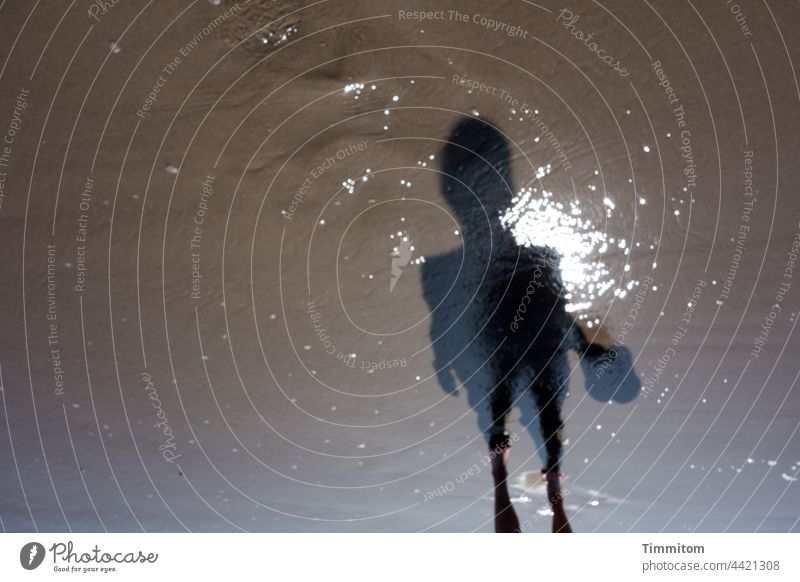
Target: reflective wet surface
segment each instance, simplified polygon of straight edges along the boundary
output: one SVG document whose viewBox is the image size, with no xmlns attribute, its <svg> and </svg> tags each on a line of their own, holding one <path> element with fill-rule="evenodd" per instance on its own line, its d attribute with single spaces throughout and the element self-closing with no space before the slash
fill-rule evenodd
<svg viewBox="0 0 800 582">
<path fill-rule="evenodd" d="M 0 525 L 8 531 L 492 531 L 492 484 L 485 437 L 502 425 L 512 438 L 509 486 L 524 531 L 548 531 L 549 511 L 538 471 L 558 457 L 564 477 L 564 504 L 574 531 L 797 531 L 799 527 L 797 341 L 798 167 L 798 8 L 791 4 L 603 3 L 460 2 L 431 4 L 203 0 L 189 4 L 122 2 L 106 7 L 0 4 L 0 265 L 3 275 L 1 308 Z"/>
</svg>

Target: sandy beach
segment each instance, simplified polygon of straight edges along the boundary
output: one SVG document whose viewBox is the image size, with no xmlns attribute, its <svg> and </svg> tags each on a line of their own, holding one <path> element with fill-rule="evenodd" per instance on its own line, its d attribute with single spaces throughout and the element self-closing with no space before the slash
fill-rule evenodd
<svg viewBox="0 0 800 582">
<path fill-rule="evenodd" d="M 570 351 L 570 389 L 565 404 L 564 502 L 575 532 L 800 532 L 800 399 L 797 322 L 800 299 L 800 85 L 800 6 L 783 2 L 570 2 L 212 0 L 33 2 L 0 1 L 0 368 L 0 526 L 6 531 L 492 532 L 493 488 L 473 397 L 457 377 L 449 388 L 437 371 L 430 284 L 453 298 L 471 264 L 460 215 L 443 193 L 443 157 L 451 131 L 462 119 L 477 118 L 493 126 L 508 145 L 513 198 L 500 215 L 519 245 L 556 250 L 573 317 L 590 339 L 628 348 L 641 389 L 631 402 L 598 400 L 587 393 L 581 361 Z M 546 532 L 551 514 L 539 474 L 544 462 L 530 397 L 520 396 L 507 426 L 513 440 L 508 483 L 524 531 Z M 459 262 L 422 280 L 441 257 L 460 257 Z M 461 334 L 450 345 L 461 354 L 472 338 Z"/>
</svg>

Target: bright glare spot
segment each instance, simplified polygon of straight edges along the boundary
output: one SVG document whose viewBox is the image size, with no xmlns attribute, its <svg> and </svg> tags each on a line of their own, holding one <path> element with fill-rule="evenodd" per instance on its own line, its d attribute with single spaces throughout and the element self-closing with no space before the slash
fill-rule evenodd
<svg viewBox="0 0 800 582">
<path fill-rule="evenodd" d="M 362 83 L 351 83 L 353 84 L 349 84 L 344 87 L 344 93 L 349 93 L 354 91 L 358 94 L 364 88 L 364 84 Z"/>
<path fill-rule="evenodd" d="M 354 191 L 356 181 L 351 178 L 347 178 L 342 184 L 342 185 L 351 195 Z"/>
<path fill-rule="evenodd" d="M 533 188 L 527 188 L 520 191 L 512 200 L 512 205 L 501 217 L 501 223 L 510 230 L 519 244 L 534 247 L 549 247 L 560 256 L 561 273 L 568 299 L 567 311 L 579 311 L 592 306 L 594 301 L 616 286 L 601 256 L 612 242 L 603 231 L 596 230 L 591 221 L 582 219 L 577 210 L 577 202 L 562 203 L 554 200 L 551 192 L 543 191 L 540 196 L 535 197 Z M 605 203 L 609 213 L 615 206 L 607 197 Z"/>
</svg>

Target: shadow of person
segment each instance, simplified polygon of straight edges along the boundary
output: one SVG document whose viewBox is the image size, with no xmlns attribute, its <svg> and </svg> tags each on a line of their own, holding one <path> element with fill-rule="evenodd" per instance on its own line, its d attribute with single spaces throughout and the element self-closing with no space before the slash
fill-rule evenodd
<svg viewBox="0 0 800 582">
<path fill-rule="evenodd" d="M 490 123 L 478 118 L 466 118 L 454 128 L 443 151 L 441 190 L 460 227 L 461 247 L 442 255 L 426 259 L 422 271 L 423 294 L 431 311 L 430 335 L 434 352 L 434 368 L 441 387 L 448 394 L 458 395 L 462 388 L 477 415 L 478 427 L 491 444 L 504 434 L 507 415 L 515 404 L 522 412 L 521 422 L 528 427 L 543 460 L 549 498 L 560 523 L 558 531 L 570 531 L 563 513 L 559 474 L 562 451 L 562 405 L 568 388 L 569 366 L 567 354 L 570 349 L 578 350 L 594 396 L 604 400 L 631 398 L 631 388 L 639 384 L 634 373 L 619 374 L 620 363 L 630 364 L 629 352 L 619 345 L 614 353 L 588 341 L 566 310 L 566 301 L 557 252 L 547 247 L 521 247 L 501 222 L 501 216 L 510 206 L 514 194 L 507 140 Z M 613 381 L 625 377 L 624 390 L 609 389 Z"/>
</svg>

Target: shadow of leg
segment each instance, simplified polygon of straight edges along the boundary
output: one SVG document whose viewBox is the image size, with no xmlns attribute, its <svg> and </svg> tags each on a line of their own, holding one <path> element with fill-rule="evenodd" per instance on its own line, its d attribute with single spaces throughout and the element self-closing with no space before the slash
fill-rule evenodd
<svg viewBox="0 0 800 582">
<path fill-rule="evenodd" d="M 508 475 L 506 466 L 511 449 L 507 435 L 494 435 L 490 441 L 490 452 L 492 467 L 492 474 L 494 482 L 495 512 L 495 533 L 521 533 L 520 526 L 518 518 L 508 493 L 507 481 Z"/>
<path fill-rule="evenodd" d="M 573 533 L 564 509 L 563 492 L 561 486 L 561 477 L 559 469 L 563 446 L 562 441 L 562 435 L 563 423 L 561 417 L 561 406 L 566 387 L 566 376 L 563 369 L 566 362 L 565 358 L 554 358 L 552 363 L 544 369 L 532 386 L 533 397 L 539 411 L 540 427 L 545 446 L 547 462 L 544 471 L 547 483 L 547 492 L 553 515 L 552 532 L 557 533 Z"/>
<path fill-rule="evenodd" d="M 548 497 L 553 512 L 552 533 L 573 533 L 564 509 L 564 497 L 560 482 L 560 475 L 558 469 L 546 472 L 547 488 Z"/>
</svg>

